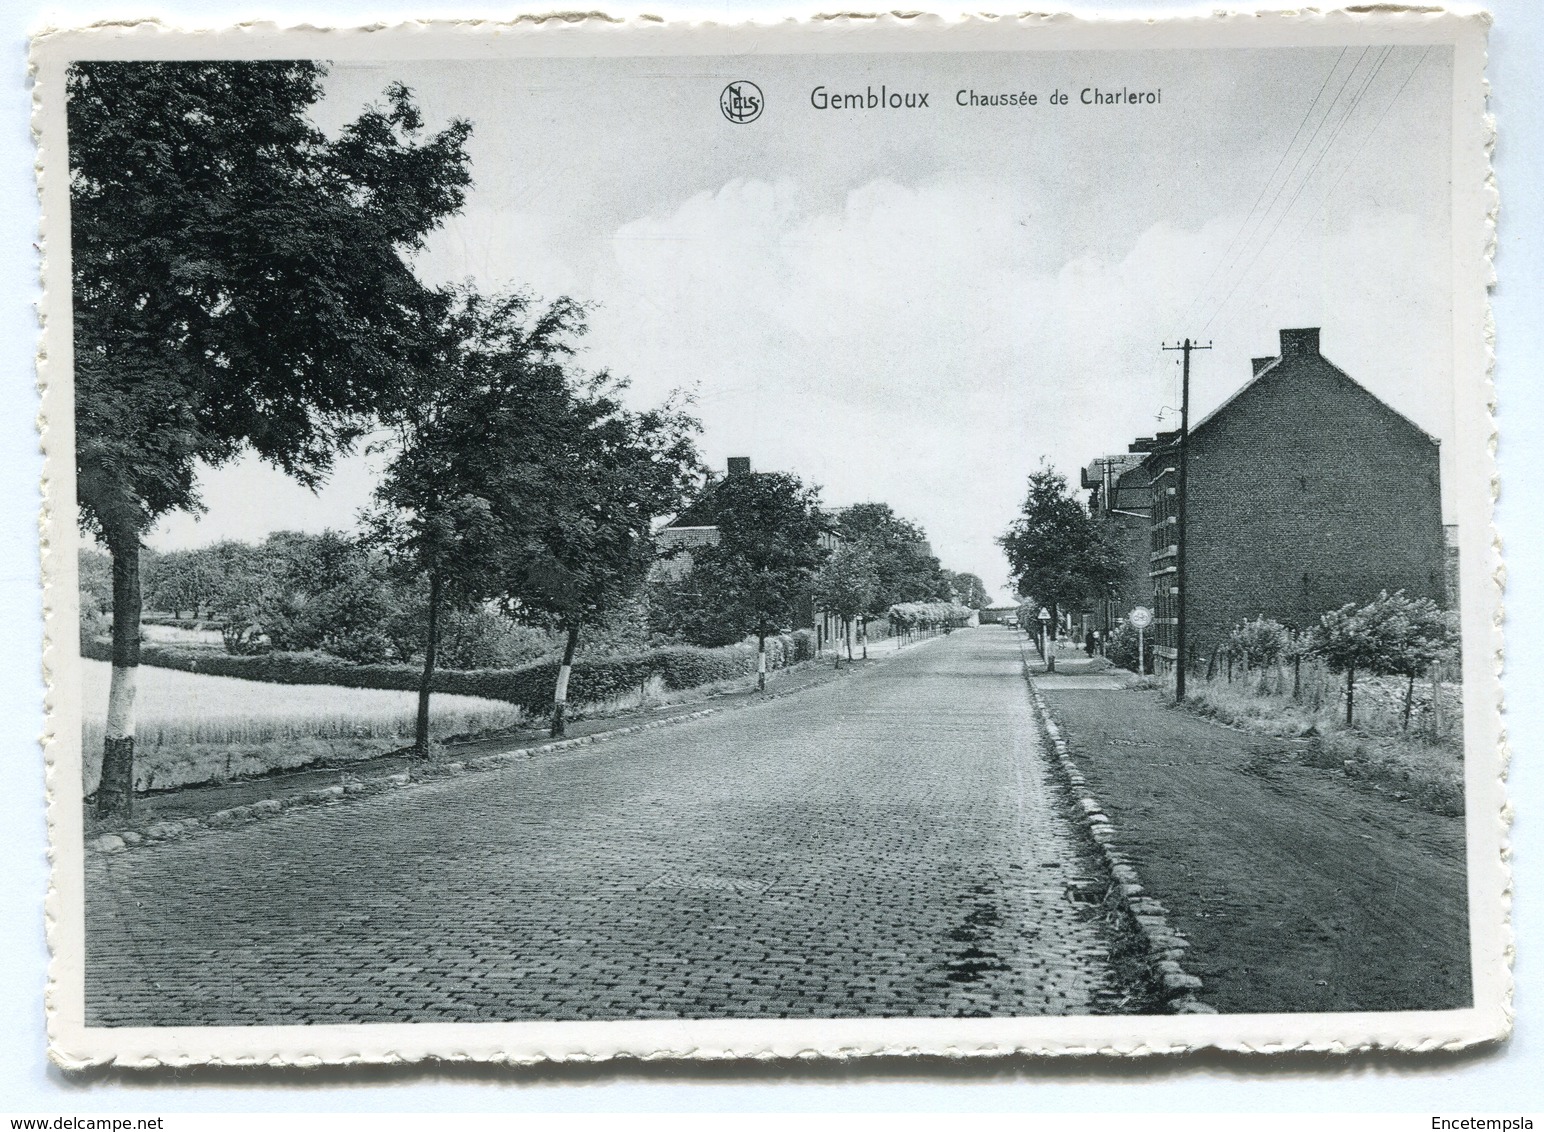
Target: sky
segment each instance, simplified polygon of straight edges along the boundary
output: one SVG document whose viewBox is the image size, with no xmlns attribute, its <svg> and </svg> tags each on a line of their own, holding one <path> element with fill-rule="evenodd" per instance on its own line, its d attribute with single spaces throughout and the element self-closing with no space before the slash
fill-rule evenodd
<svg viewBox="0 0 1544 1132">
<path fill-rule="evenodd" d="M 1020 506 L 1027 477 L 1044 458 L 1076 484 L 1079 467 L 1177 422 L 1179 355 L 1160 349 L 1186 336 L 1214 345 L 1193 360 L 1192 406 L 1197 420 L 1249 379 L 1251 357 L 1274 354 L 1280 327 L 1319 326 L 1328 358 L 1452 448 L 1450 52 L 1442 47 L 1088 53 L 706 57 L 334 65 L 316 121 L 332 132 L 397 79 L 409 84 L 431 125 L 470 119 L 473 184 L 464 212 L 435 233 L 415 264 L 424 280 L 520 288 L 547 299 L 566 294 L 594 304 L 581 365 L 627 376 L 636 405 L 657 404 L 677 388 L 695 392 L 704 459 L 716 469 L 736 454 L 818 485 L 831 506 L 877 499 L 923 527 L 945 567 L 978 573 L 995 596 L 1008 593 L 1007 564 L 995 542 Z M 289 529 L 351 528 L 381 457 L 352 456 L 313 494 L 248 458 L 202 475 L 207 514 L 167 518 L 147 541 L 162 549 Z M 928 93 L 926 109 L 816 109 L 811 92 L 880 92 Z M 766 108 L 754 122 L 733 124 L 718 109 L 724 85 L 748 78 L 763 90 Z M 959 107 L 958 92 L 1035 94 L 1036 106 Z M 1161 102 L 1084 106 L 1087 88 L 1161 93 Z"/>
</svg>

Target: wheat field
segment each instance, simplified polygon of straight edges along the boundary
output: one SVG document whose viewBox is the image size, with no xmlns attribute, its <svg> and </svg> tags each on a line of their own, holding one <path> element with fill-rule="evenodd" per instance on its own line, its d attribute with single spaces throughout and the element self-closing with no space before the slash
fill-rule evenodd
<svg viewBox="0 0 1544 1132">
<path fill-rule="evenodd" d="M 230 780 L 301 767 L 323 760 L 353 760 L 369 758 L 412 742 L 417 696 L 411 692 L 310 685 L 282 685 L 141 666 L 136 697 L 136 789 L 146 790 Z M 523 713 L 511 704 L 465 696 L 437 694 L 431 699 L 431 733 L 435 738 L 494 733 L 519 726 Z M 83 659 L 83 761 L 85 794 L 94 792 L 98 781 L 111 665 Z"/>
</svg>

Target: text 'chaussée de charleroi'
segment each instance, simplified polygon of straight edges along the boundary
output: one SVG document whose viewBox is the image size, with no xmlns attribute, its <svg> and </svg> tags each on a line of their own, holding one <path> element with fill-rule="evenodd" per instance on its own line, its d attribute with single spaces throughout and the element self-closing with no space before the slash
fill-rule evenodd
<svg viewBox="0 0 1544 1132">
<path fill-rule="evenodd" d="M 1057 88 L 1045 96 L 1025 90 L 1002 92 L 980 92 L 972 88 L 961 88 L 954 93 L 954 105 L 965 108 L 1034 107 L 1043 103 L 1050 106 L 1082 105 L 1087 106 L 1136 106 L 1162 104 L 1162 89 L 1142 90 L 1084 87 L 1074 96 Z M 866 86 L 863 91 L 836 91 L 821 85 L 811 90 L 810 103 L 816 110 L 882 110 L 931 109 L 930 92 L 892 90 L 886 84 L 879 87 Z"/>
</svg>

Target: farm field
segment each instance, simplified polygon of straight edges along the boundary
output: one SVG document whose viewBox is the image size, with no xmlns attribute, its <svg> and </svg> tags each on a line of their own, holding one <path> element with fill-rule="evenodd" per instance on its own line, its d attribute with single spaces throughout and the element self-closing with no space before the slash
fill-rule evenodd
<svg viewBox="0 0 1544 1132">
<path fill-rule="evenodd" d="M 412 692 L 305 685 L 281 685 L 143 666 L 139 670 L 136 704 L 136 789 L 151 790 L 251 777 L 321 762 L 368 759 L 411 743 L 417 698 Z M 472 697 L 437 693 L 431 701 L 431 731 L 435 738 L 494 733 L 519 726 L 523 713 L 511 704 Z M 111 668 L 106 662 L 83 659 L 84 726 L 83 745 L 84 792 L 90 795 L 97 788 Z"/>
</svg>

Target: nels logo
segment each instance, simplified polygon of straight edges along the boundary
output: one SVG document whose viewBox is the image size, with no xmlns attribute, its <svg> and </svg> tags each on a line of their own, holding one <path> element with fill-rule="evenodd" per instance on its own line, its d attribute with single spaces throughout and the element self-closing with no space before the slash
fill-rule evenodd
<svg viewBox="0 0 1544 1132">
<path fill-rule="evenodd" d="M 737 124 L 744 124 L 754 121 L 761 115 L 764 105 L 764 97 L 759 87 L 750 81 L 736 81 L 726 86 L 720 96 L 720 108 L 726 119 Z"/>
</svg>

